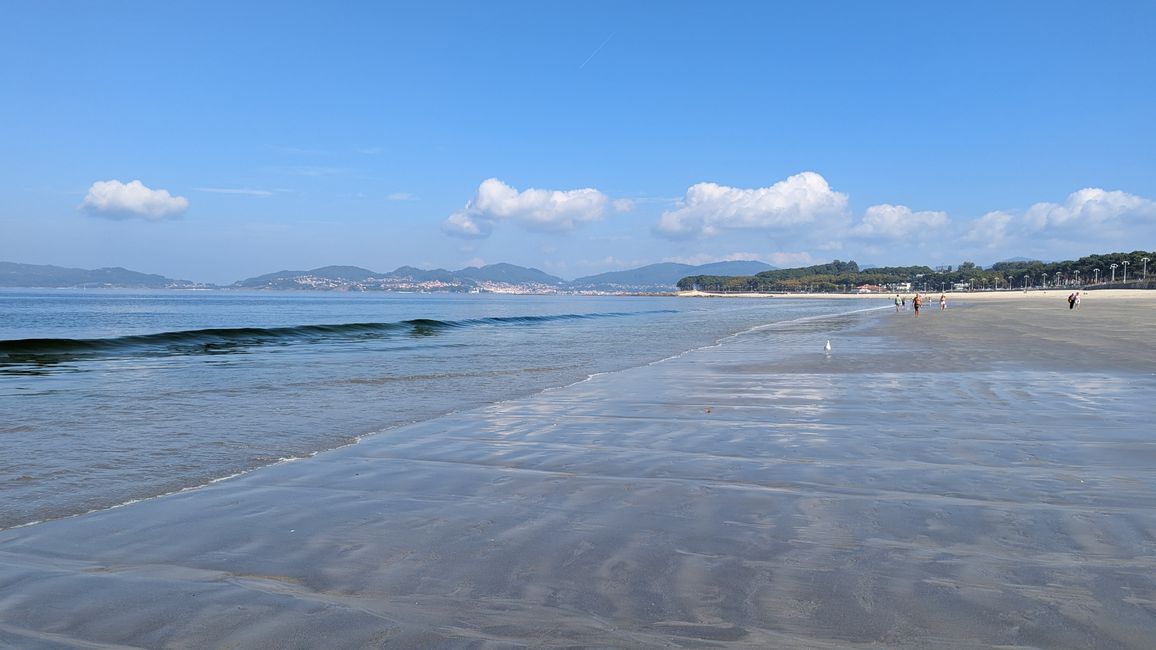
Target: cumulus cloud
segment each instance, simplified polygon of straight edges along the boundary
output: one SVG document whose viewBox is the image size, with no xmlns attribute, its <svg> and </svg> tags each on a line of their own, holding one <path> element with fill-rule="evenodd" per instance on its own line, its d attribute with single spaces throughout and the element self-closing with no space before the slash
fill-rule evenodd
<svg viewBox="0 0 1156 650">
<path fill-rule="evenodd" d="M 1032 205 L 1024 214 L 1023 221 L 1028 228 L 1039 231 L 1048 228 L 1062 228 L 1070 226 L 1096 226 L 1127 217 L 1156 217 L 1156 202 L 1121 191 L 1108 191 L 1098 188 L 1085 188 L 1070 194 L 1065 203 L 1061 204 L 1043 202 Z"/>
<path fill-rule="evenodd" d="M 630 208 L 629 202 L 613 201 L 600 191 L 590 188 L 563 191 L 532 188 L 520 191 L 495 178 L 482 181 L 474 197 L 463 209 L 451 214 L 443 224 L 443 231 L 454 236 L 469 238 L 482 238 L 491 235 L 495 223 L 503 221 L 514 222 L 529 230 L 548 232 L 565 232 L 573 230 L 583 223 L 604 219 L 608 209 L 623 210 Z"/>
<path fill-rule="evenodd" d="M 848 200 L 846 195 L 832 190 L 822 175 L 812 172 L 804 172 L 789 177 L 768 187 L 749 189 L 730 187 L 708 182 L 699 183 L 689 188 L 677 208 L 662 215 L 656 229 L 658 233 L 673 238 L 682 238 L 714 235 L 726 230 L 754 229 L 772 231 L 781 231 L 814 224 L 830 217 L 842 217 L 846 210 Z"/>
<path fill-rule="evenodd" d="M 980 244 L 985 248 L 990 249 L 998 248 L 1008 239 L 1008 229 L 1015 217 L 1011 214 L 1003 211 L 993 211 L 987 213 L 971 224 L 964 236 L 967 241 Z"/>
<path fill-rule="evenodd" d="M 802 251 L 800 252 L 779 252 L 773 253 L 768 256 L 769 263 L 780 268 L 793 268 L 811 265 L 815 263 L 815 259 L 808 252 Z"/>
<path fill-rule="evenodd" d="M 165 189 L 150 189 L 137 179 L 126 184 L 116 180 L 93 182 L 80 207 L 90 214 L 112 218 L 142 218 L 150 220 L 158 220 L 179 215 L 187 210 L 189 203 L 186 198 L 172 195 Z"/>
<path fill-rule="evenodd" d="M 610 255 L 604 257 L 597 259 L 580 259 L 572 266 L 586 271 L 603 272 L 613 270 L 620 270 L 641 267 L 651 262 L 647 258 L 630 259 L 626 259 Z"/>
<path fill-rule="evenodd" d="M 960 224 L 958 242 L 963 247 L 960 252 L 978 258 L 998 259 L 1002 257 L 1027 256 L 1043 259 L 1075 258 L 1093 251 L 1132 250 L 1138 241 L 1149 241 L 1156 236 L 1156 201 L 1122 191 L 1110 191 L 1099 188 L 1086 188 L 1071 193 L 1061 202 L 1038 202 L 1023 210 L 997 210 L 988 212 L 976 219 Z"/>
<path fill-rule="evenodd" d="M 761 260 L 765 257 L 763 254 L 751 252 L 732 252 L 734 253 L 722 254 L 699 253 L 689 256 L 679 256 L 667 257 L 662 260 L 665 262 L 673 262 L 697 266 L 719 262 L 732 261 L 757 261 Z"/>
<path fill-rule="evenodd" d="M 880 204 L 867 207 L 860 223 L 852 229 L 852 234 L 859 237 L 874 239 L 898 239 L 916 234 L 920 234 L 942 229 L 948 225 L 949 219 L 945 212 L 935 211 L 912 211 L 909 207 L 901 205 Z"/>
</svg>

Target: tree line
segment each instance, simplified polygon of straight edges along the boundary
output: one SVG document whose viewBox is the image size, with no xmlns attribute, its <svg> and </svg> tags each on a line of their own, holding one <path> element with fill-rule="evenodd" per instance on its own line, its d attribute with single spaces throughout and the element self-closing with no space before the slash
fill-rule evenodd
<svg viewBox="0 0 1156 650">
<path fill-rule="evenodd" d="M 944 291 L 957 289 L 992 290 L 1061 287 L 1100 288 L 1156 288 L 1156 252 L 1134 251 L 1130 253 L 1115 253 L 1091 255 L 1072 261 L 1046 262 L 1035 260 L 999 262 L 986 269 L 971 262 L 964 262 L 957 267 L 937 267 L 920 266 L 859 268 L 855 261 L 839 261 L 799 268 L 765 271 L 752 276 L 721 276 L 699 275 L 682 278 L 677 284 L 679 289 L 726 293 L 741 292 L 802 292 L 839 293 L 854 292 L 863 286 L 876 286 L 890 290 L 907 285 L 913 290 Z"/>
</svg>

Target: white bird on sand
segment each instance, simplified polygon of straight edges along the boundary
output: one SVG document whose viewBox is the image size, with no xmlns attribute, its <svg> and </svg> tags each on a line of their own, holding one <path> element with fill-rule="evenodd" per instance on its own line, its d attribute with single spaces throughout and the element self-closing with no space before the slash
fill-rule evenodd
<svg viewBox="0 0 1156 650">
<path fill-rule="evenodd" d="M 824 349 L 825 354 L 830 355 L 832 351 L 832 347 L 830 341 L 828 340 L 827 339 Z"/>
</svg>

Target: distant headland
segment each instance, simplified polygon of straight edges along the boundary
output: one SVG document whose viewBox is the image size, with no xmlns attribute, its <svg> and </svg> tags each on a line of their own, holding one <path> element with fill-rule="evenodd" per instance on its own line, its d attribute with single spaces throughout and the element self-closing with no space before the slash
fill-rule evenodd
<svg viewBox="0 0 1156 650">
<path fill-rule="evenodd" d="M 115 267 L 90 270 L 0 261 L 0 288 L 222 289 L 256 291 L 278 290 L 544 294 L 558 293 L 602 295 L 699 291 L 710 293 L 874 293 L 896 291 L 975 291 L 1062 287 L 1156 289 L 1156 265 L 1149 276 L 1148 266 L 1156 257 L 1156 252 L 1139 251 L 1088 255 L 1072 261 L 1007 260 L 985 268 L 968 261 L 955 266 L 860 267 L 855 261 L 841 261 L 784 270 L 759 261 L 730 261 L 699 265 L 665 263 L 583 277 L 568 281 L 533 268 L 502 263 L 451 271 L 403 266 L 385 273 L 354 266 L 329 266 L 303 271 L 284 270 L 241 280 L 225 286 L 177 279 Z"/>
</svg>

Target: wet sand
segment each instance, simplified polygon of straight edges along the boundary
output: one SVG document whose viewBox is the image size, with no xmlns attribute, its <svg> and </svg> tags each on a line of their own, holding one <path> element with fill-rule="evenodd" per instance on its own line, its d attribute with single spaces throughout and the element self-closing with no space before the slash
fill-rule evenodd
<svg viewBox="0 0 1156 650">
<path fill-rule="evenodd" d="M 664 647 L 1149 648 L 1156 636 L 1156 361 L 1150 300 L 1086 301 L 1081 311 L 1037 301 L 954 304 L 919 316 L 886 310 L 771 326 L 677 358 L 513 401 L 392 430 L 308 460 L 284 463 L 205 487 L 97 513 L 0 532 L 0 646 L 42 648 L 591 647 Z"/>
</svg>

